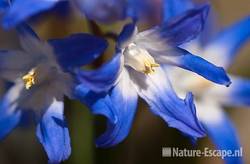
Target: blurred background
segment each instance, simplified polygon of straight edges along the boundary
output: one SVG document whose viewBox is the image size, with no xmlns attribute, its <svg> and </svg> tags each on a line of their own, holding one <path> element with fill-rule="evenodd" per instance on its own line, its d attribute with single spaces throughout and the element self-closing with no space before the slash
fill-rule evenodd
<svg viewBox="0 0 250 164">
<path fill-rule="evenodd" d="M 139 108 L 131 132 L 125 141 L 113 148 L 105 149 L 96 148 L 94 142 L 94 138 L 100 134 L 105 129 L 105 119 L 100 117 L 91 115 L 87 108 L 79 103 L 66 100 L 66 104 L 65 111 L 71 136 L 72 148 L 72 154 L 69 160 L 63 163 L 68 164 L 134 164 L 143 163 L 147 164 L 156 163 L 160 164 L 165 163 L 178 163 L 182 162 L 188 163 L 207 164 L 224 163 L 221 159 L 215 157 L 211 158 L 200 157 L 194 158 L 162 158 L 162 147 L 175 147 L 191 149 L 196 149 L 187 138 L 183 137 L 177 130 L 167 127 L 165 123 L 159 118 L 150 113 L 143 101 L 139 103 Z M 38 142 L 35 135 L 35 126 L 29 125 L 23 125 L 14 130 L 6 139 L 0 142 L 0 164 L 17 164 L 21 163 L 32 164 L 43 164 L 47 163 L 46 155 L 41 146 Z M 60 16 L 59 18 L 50 13 L 45 13 L 47 19 L 42 19 L 34 20 L 34 25 L 35 29 L 43 39 L 62 37 L 72 33 L 81 32 L 89 32 L 100 36 L 100 33 L 93 22 L 89 22 L 83 21 L 84 18 L 77 13 L 73 13 L 69 15 Z M 217 11 L 218 21 L 224 27 L 250 14 L 250 4 L 249 0 L 211 0 L 212 7 Z M 226 111 L 232 120 L 239 134 L 240 140 L 243 147 L 243 155 L 246 163 L 250 163 L 250 109 L 227 109 Z M 245 77 L 250 77 L 250 44 L 247 44 L 240 52 L 229 72 L 238 75 Z M 17 37 L 14 31 L 5 31 L 1 30 L 0 35 L 0 49 L 15 48 L 19 46 Z M 107 31 L 120 31 L 124 23 L 119 22 L 113 25 L 101 25 L 101 27 Z M 212 149 L 216 148 L 207 137 L 198 141 L 198 149 L 202 149 L 206 146 Z M 92 65 L 98 66 L 112 54 L 112 46 L 106 53 L 107 54 Z"/>
</svg>

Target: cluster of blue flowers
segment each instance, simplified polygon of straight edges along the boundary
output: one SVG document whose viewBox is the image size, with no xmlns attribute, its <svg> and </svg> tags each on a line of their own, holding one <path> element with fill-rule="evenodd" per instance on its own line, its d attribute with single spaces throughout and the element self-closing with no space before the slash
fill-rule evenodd
<svg viewBox="0 0 250 164">
<path fill-rule="evenodd" d="M 78 100 L 87 105 L 93 114 L 101 115 L 107 118 L 107 130 L 95 140 L 98 147 L 111 147 L 123 141 L 129 133 L 136 113 L 138 98 L 142 98 L 148 105 L 151 112 L 165 121 L 169 127 L 175 128 L 194 141 L 206 135 L 210 137 L 218 149 L 237 150 L 240 146 L 236 132 L 230 120 L 222 110 L 222 106 L 250 106 L 250 81 L 234 75 L 228 75 L 224 69 L 229 67 L 238 51 L 250 37 L 250 17 L 245 18 L 210 37 L 209 33 L 214 23 L 213 18 L 214 14 L 209 4 L 195 4 L 190 0 L 163 0 L 159 2 L 154 0 L 31 0 L 0 0 L 1 26 L 6 29 L 15 28 L 20 38 L 21 49 L 13 50 L 0 50 L 0 78 L 13 83 L 0 102 L 0 139 L 6 137 L 20 122 L 27 111 L 34 111 L 34 119 L 37 124 L 36 135 L 46 151 L 50 163 L 59 163 L 67 159 L 71 152 L 69 132 L 64 116 L 64 97 Z M 49 10 L 53 10 L 59 3 L 66 3 L 73 6 L 89 20 L 108 24 L 125 19 L 131 21 L 117 34 L 115 52 L 111 60 L 94 70 L 86 70 L 81 67 L 91 63 L 104 53 L 108 45 L 104 37 L 99 37 L 85 33 L 73 34 L 64 38 L 42 41 L 27 23 L 30 18 Z M 161 23 L 144 31 L 139 31 L 137 26 L 138 22 L 145 19 L 154 10 L 155 2 L 162 9 Z M 242 163 L 242 159 L 238 157 L 225 157 L 225 163 Z M 189 74 L 190 71 L 197 74 Z"/>
</svg>

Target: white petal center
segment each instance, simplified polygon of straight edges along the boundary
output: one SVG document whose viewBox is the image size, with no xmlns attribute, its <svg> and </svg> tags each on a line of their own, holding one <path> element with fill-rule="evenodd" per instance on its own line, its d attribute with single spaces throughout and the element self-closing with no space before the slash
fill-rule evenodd
<svg viewBox="0 0 250 164">
<path fill-rule="evenodd" d="M 123 50 L 124 60 L 125 65 L 132 67 L 135 70 L 142 73 L 149 74 L 155 72 L 154 67 L 158 67 L 160 66 L 159 64 L 155 62 L 154 58 L 149 54 L 147 50 L 140 47 L 133 43 L 131 43 Z"/>
</svg>

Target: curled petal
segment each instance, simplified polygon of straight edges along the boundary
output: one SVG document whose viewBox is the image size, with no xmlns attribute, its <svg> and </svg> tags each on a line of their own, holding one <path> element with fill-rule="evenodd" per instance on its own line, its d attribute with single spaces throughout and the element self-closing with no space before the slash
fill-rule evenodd
<svg viewBox="0 0 250 164">
<path fill-rule="evenodd" d="M 130 131 L 134 118 L 136 112 L 137 102 L 137 94 L 130 81 L 128 73 L 124 70 L 122 74 L 120 75 L 122 76 L 117 85 L 112 89 L 110 94 L 110 98 L 112 101 L 114 113 L 117 119 L 117 120 L 114 124 L 112 121 L 108 121 L 107 124 L 107 130 L 102 135 L 98 137 L 96 141 L 96 145 L 99 147 L 110 147 L 115 145 L 121 142 L 126 138 Z"/>
<path fill-rule="evenodd" d="M 54 101 L 44 114 L 41 119 L 37 127 L 37 129 L 36 133 L 38 138 L 40 142 L 43 146 L 48 156 L 50 164 L 51 163 L 59 163 L 65 160 L 70 156 L 71 152 L 70 140 L 69 133 L 63 113 L 64 109 L 63 108 L 63 102 L 59 102 L 55 100 Z"/>
<path fill-rule="evenodd" d="M 83 103 L 87 105 L 93 114 L 97 115 L 101 115 L 105 117 L 110 121 L 114 123 L 116 122 L 116 117 L 114 113 L 112 102 L 109 95 L 105 92 L 102 92 L 96 93 L 92 91 L 83 84 L 76 86 L 74 93 L 75 97 Z"/>
<path fill-rule="evenodd" d="M 120 73 L 121 63 L 121 55 L 122 54 L 118 53 L 108 62 L 99 68 L 98 69 L 89 71 L 85 70 L 80 70 L 77 72 L 77 76 L 80 82 L 87 87 L 96 92 L 99 92 L 106 91 L 112 87 L 116 81 Z"/>
<path fill-rule="evenodd" d="M 131 84 L 128 74 L 125 69 L 121 74 L 120 80 L 115 87 L 111 90 L 109 94 L 96 94 L 90 93 L 81 99 L 91 108 L 93 113 L 103 115 L 107 117 L 107 129 L 101 136 L 97 138 L 96 143 L 97 147 L 110 147 L 115 145 L 123 141 L 128 135 L 132 125 L 134 116 L 136 111 L 137 101 L 137 94 L 136 92 Z M 81 91 L 82 95 L 84 93 L 84 89 L 82 87 Z"/>
</svg>

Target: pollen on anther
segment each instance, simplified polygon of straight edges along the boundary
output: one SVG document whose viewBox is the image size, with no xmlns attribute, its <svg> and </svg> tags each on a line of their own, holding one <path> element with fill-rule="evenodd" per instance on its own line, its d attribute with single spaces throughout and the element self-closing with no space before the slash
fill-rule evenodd
<svg viewBox="0 0 250 164">
<path fill-rule="evenodd" d="M 148 75 L 155 72 L 155 71 L 154 67 L 158 67 L 161 66 L 157 63 L 147 63 L 147 62 L 143 65 L 145 65 L 145 68 L 144 73 Z"/>
<path fill-rule="evenodd" d="M 27 90 L 31 88 L 35 83 L 35 69 L 32 69 L 32 70 L 22 77 L 22 79 L 25 85 L 25 87 Z"/>
</svg>

